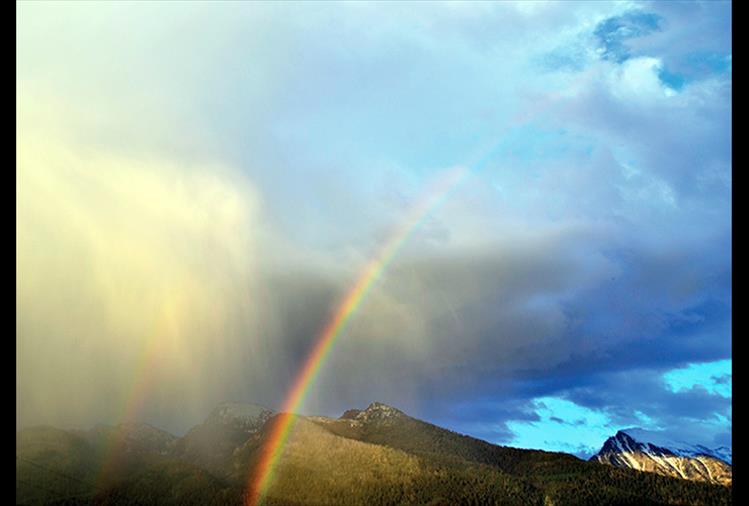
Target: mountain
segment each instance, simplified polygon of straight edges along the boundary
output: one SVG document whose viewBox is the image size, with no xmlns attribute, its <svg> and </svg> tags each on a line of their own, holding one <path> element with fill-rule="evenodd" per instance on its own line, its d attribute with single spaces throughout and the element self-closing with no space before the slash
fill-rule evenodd
<svg viewBox="0 0 749 506">
<path fill-rule="evenodd" d="M 608 438 L 599 452 L 590 460 L 622 468 L 628 468 L 686 479 L 728 485 L 732 484 L 731 450 L 725 447 L 711 449 L 704 446 L 673 440 L 666 437 L 663 433 L 638 429 L 629 429 L 617 432 L 615 436 Z"/>
<path fill-rule="evenodd" d="M 661 431 L 649 431 L 637 428 L 633 428 L 622 431 L 637 441 L 646 442 L 669 450 L 674 454 L 686 457 L 706 456 L 721 460 L 728 464 L 732 464 L 732 453 L 731 449 L 725 446 L 720 446 L 716 448 L 709 448 L 703 445 L 674 440 Z"/>
<path fill-rule="evenodd" d="M 340 436 L 330 431 L 320 417 L 298 417 L 287 441 L 283 455 L 274 474 L 275 478 L 269 489 L 266 505 L 336 504 L 365 505 L 392 504 L 457 504 L 462 502 L 491 503 L 498 501 L 509 505 L 542 504 L 543 492 L 520 478 L 509 475 L 494 467 L 461 461 L 448 464 L 383 445 L 379 445 Z M 238 479 L 246 479 L 257 462 L 255 458 L 264 438 L 258 437 L 250 440 L 238 456 L 243 465 L 239 468 Z"/>
<path fill-rule="evenodd" d="M 89 481 L 99 468 L 100 459 L 95 449 L 82 435 L 47 426 L 27 428 L 17 433 L 16 438 L 16 504 L 44 504 L 53 498 L 74 497 L 88 494 L 92 490 Z"/>
<path fill-rule="evenodd" d="M 175 449 L 179 438 L 166 432 L 143 423 L 124 423 L 116 426 L 98 425 L 91 429 L 66 431 L 51 427 L 33 427 L 19 431 L 16 437 L 16 504 L 23 504 L 161 504 L 239 504 L 240 491 L 227 489 L 227 484 L 194 464 L 175 459 Z M 231 494 L 235 501 L 214 502 L 216 497 L 222 498 Z"/>
<path fill-rule="evenodd" d="M 341 436 L 370 443 L 399 449 L 406 452 L 444 461 L 466 461 L 495 466 L 506 472 L 516 474 L 532 474 L 536 462 L 546 462 L 552 460 L 568 463 L 577 463 L 581 461 L 572 455 L 562 453 L 520 449 L 496 445 L 468 436 L 460 434 L 411 417 L 399 410 L 381 403 L 375 402 L 362 411 L 349 409 L 340 419 L 330 419 L 322 417 L 309 417 L 312 421 L 322 424 L 330 431 Z"/>
<path fill-rule="evenodd" d="M 229 465 L 234 451 L 247 441 L 251 435 L 259 431 L 273 414 L 272 410 L 252 404 L 224 403 L 215 408 L 203 423 L 193 428 L 183 437 L 176 442 L 174 455 L 180 459 L 190 462 L 219 476 L 225 476 L 231 472 Z"/>
<path fill-rule="evenodd" d="M 264 504 L 268 506 L 415 504 L 502 504 L 515 505 L 618 504 L 659 505 L 674 504 L 731 505 L 731 487 L 669 477 L 585 461 L 568 454 L 499 446 L 454 432 L 414 418 L 395 408 L 374 402 L 365 409 L 349 409 L 339 418 L 297 415 L 276 468 Z M 17 433 L 17 504 L 171 504 L 242 505 L 248 478 L 256 469 L 261 451 L 277 414 L 258 405 L 222 404 L 212 411 L 205 421 L 179 438 L 144 424 L 127 424 L 114 427 L 98 426 L 88 431 L 64 431 L 48 427 L 25 429 Z M 127 464 L 114 469 L 111 479 L 101 480 L 101 469 L 111 456 L 114 441 Z"/>
<path fill-rule="evenodd" d="M 126 422 L 113 427 L 100 424 L 87 431 L 77 431 L 78 434 L 95 447 L 105 447 L 109 445 L 117 444 L 120 452 L 127 454 L 147 454 L 170 455 L 174 450 L 178 437 L 145 423 L 135 422 Z"/>
</svg>

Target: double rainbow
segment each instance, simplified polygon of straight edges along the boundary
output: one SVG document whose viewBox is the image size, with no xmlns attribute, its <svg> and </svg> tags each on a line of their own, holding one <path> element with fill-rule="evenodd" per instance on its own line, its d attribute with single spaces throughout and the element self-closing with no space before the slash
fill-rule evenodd
<svg viewBox="0 0 749 506">
<path fill-rule="evenodd" d="M 458 167 L 447 172 L 434 183 L 419 202 L 411 210 L 407 217 L 374 258 L 368 263 L 355 283 L 342 300 L 320 334 L 296 378 L 279 414 L 275 417 L 268 437 L 261 449 L 260 459 L 249 476 L 246 502 L 246 506 L 256 506 L 262 503 L 273 477 L 275 469 L 295 420 L 295 415 L 308 393 L 329 353 L 344 330 L 351 317 L 360 305 L 375 282 L 379 278 L 408 238 L 426 221 L 432 211 L 441 205 L 450 193 L 468 174 L 468 168 Z"/>
</svg>

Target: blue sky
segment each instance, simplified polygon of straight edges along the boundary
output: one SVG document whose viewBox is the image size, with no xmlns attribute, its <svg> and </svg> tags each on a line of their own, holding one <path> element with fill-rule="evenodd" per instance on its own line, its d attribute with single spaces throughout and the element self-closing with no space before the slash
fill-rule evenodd
<svg viewBox="0 0 749 506">
<path fill-rule="evenodd" d="M 588 456 L 618 429 L 635 426 L 679 432 L 710 444 L 728 444 L 731 436 L 731 3 L 715 2 L 246 3 L 31 3 L 19 5 L 17 63 L 19 159 L 18 301 L 19 422 L 83 426 L 118 418 L 118 399 L 128 398 L 157 315 L 172 315 L 160 338 L 160 366 L 149 382 L 142 418 L 176 432 L 184 431 L 223 399 L 277 406 L 329 312 L 364 265 L 433 179 L 456 166 L 467 166 L 470 175 L 410 238 L 360 309 L 324 367 L 305 405 L 306 412 L 332 415 L 379 400 L 417 416 L 497 443 L 560 450 Z M 78 391 L 73 408 L 56 403 L 70 391 Z M 112 356 L 120 357 L 115 367 L 94 366 Z M 61 359 L 70 348 L 80 350 L 79 358 Z"/>
</svg>

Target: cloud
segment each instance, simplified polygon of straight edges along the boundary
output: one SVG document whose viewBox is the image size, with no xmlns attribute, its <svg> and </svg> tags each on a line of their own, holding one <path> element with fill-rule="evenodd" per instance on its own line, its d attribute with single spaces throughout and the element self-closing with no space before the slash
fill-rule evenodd
<svg viewBox="0 0 749 506">
<path fill-rule="evenodd" d="M 149 377 L 141 417 L 177 432 L 199 421 L 215 403 L 228 399 L 278 406 L 320 329 L 365 264 L 437 174 L 453 165 L 467 165 L 471 174 L 411 237 L 351 320 L 311 391 L 305 411 L 332 415 L 380 399 L 410 413 L 501 442 L 513 441 L 509 422 L 546 420 L 574 431 L 578 417 L 536 411 L 534 399 L 557 398 L 606 413 L 616 424 L 650 417 L 658 423 L 699 425 L 726 410 L 726 402 L 697 387 L 681 392 L 665 391 L 661 376 L 667 370 L 730 358 L 731 271 L 730 40 L 725 34 L 731 11 L 723 4 L 628 3 L 502 4 L 392 4 L 383 8 L 357 3 L 334 8 L 264 4 L 106 5 L 90 8 L 27 3 L 19 8 L 18 125 L 18 356 L 20 421 L 86 425 L 116 418 L 142 377 Z M 147 375 L 137 371 L 150 355 L 161 360 Z"/>
<path fill-rule="evenodd" d="M 731 370 L 732 360 L 725 360 L 723 361 L 691 364 L 686 367 L 672 370 L 663 377 L 670 388 L 675 392 L 698 388 L 704 388 L 712 394 L 716 394 L 726 397 L 731 397 L 731 383 L 732 377 Z"/>
<path fill-rule="evenodd" d="M 662 64 L 657 58 L 647 57 L 627 59 L 614 74 L 611 85 L 613 95 L 619 99 L 630 100 L 647 100 L 653 98 L 671 97 L 675 92 L 661 81 L 660 75 L 662 70 Z"/>
<path fill-rule="evenodd" d="M 513 445 L 526 448 L 540 448 L 573 453 L 583 458 L 589 457 L 598 450 L 589 443 L 597 439 L 603 441 L 611 435 L 610 421 L 607 415 L 600 411 L 588 409 L 567 400 L 553 397 L 541 397 L 533 400 L 529 403 L 539 415 L 539 420 L 530 422 L 515 420 L 511 421 L 507 424 L 514 436 L 509 440 Z"/>
<path fill-rule="evenodd" d="M 630 10 L 621 15 L 610 17 L 603 21 L 596 27 L 594 34 L 601 44 L 600 50 L 602 58 L 611 60 L 617 63 L 621 63 L 629 59 L 631 55 L 626 43 L 630 39 L 646 36 L 661 29 L 662 18 L 656 14 L 637 10 Z"/>
</svg>

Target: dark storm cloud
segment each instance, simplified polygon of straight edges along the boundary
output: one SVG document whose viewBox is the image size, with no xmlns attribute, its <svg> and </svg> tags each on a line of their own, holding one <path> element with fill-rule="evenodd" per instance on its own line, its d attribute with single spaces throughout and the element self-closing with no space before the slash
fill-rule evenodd
<svg viewBox="0 0 749 506">
<path fill-rule="evenodd" d="M 613 411 L 620 402 L 631 416 L 636 410 L 665 419 L 670 409 L 676 417 L 693 412 L 698 419 L 727 404 L 703 392 L 675 393 L 666 390 L 659 378 L 663 372 L 690 362 L 730 357 L 730 346 L 725 337 L 730 316 L 730 297 L 725 284 L 725 266 L 713 260 L 699 261 L 710 256 L 713 246 L 692 245 L 688 253 L 665 256 L 631 249 L 619 255 L 609 253 L 596 276 L 588 272 L 591 264 L 582 260 L 596 248 L 611 252 L 605 240 L 573 233 L 574 240 L 516 242 L 515 251 L 497 250 L 467 256 L 403 262 L 394 267 L 377 290 L 405 305 L 410 316 L 424 321 L 423 335 L 398 335 L 385 342 L 369 338 L 377 330 L 355 321 L 339 343 L 335 358 L 327 365 L 320 396 L 330 389 L 343 394 L 332 403 L 318 405 L 323 412 L 336 413 L 364 398 L 384 400 L 432 420 L 451 421 L 455 427 L 466 427 L 460 420 L 490 420 L 500 426 L 504 420 L 530 420 L 526 400 L 549 395 L 564 395 L 586 407 Z M 382 320 L 365 303 L 357 317 L 380 325 Z M 653 394 L 641 395 L 639 401 L 628 404 L 625 399 L 639 389 Z M 613 387 L 620 382 L 635 386 L 614 396 Z M 629 374 L 646 378 L 638 382 L 624 381 Z M 423 344 L 412 356 L 410 347 L 423 338 Z M 501 408 L 483 398 L 500 398 Z M 588 287 L 580 285 L 581 279 L 593 279 Z M 472 399 L 473 408 L 460 401 Z"/>
</svg>

